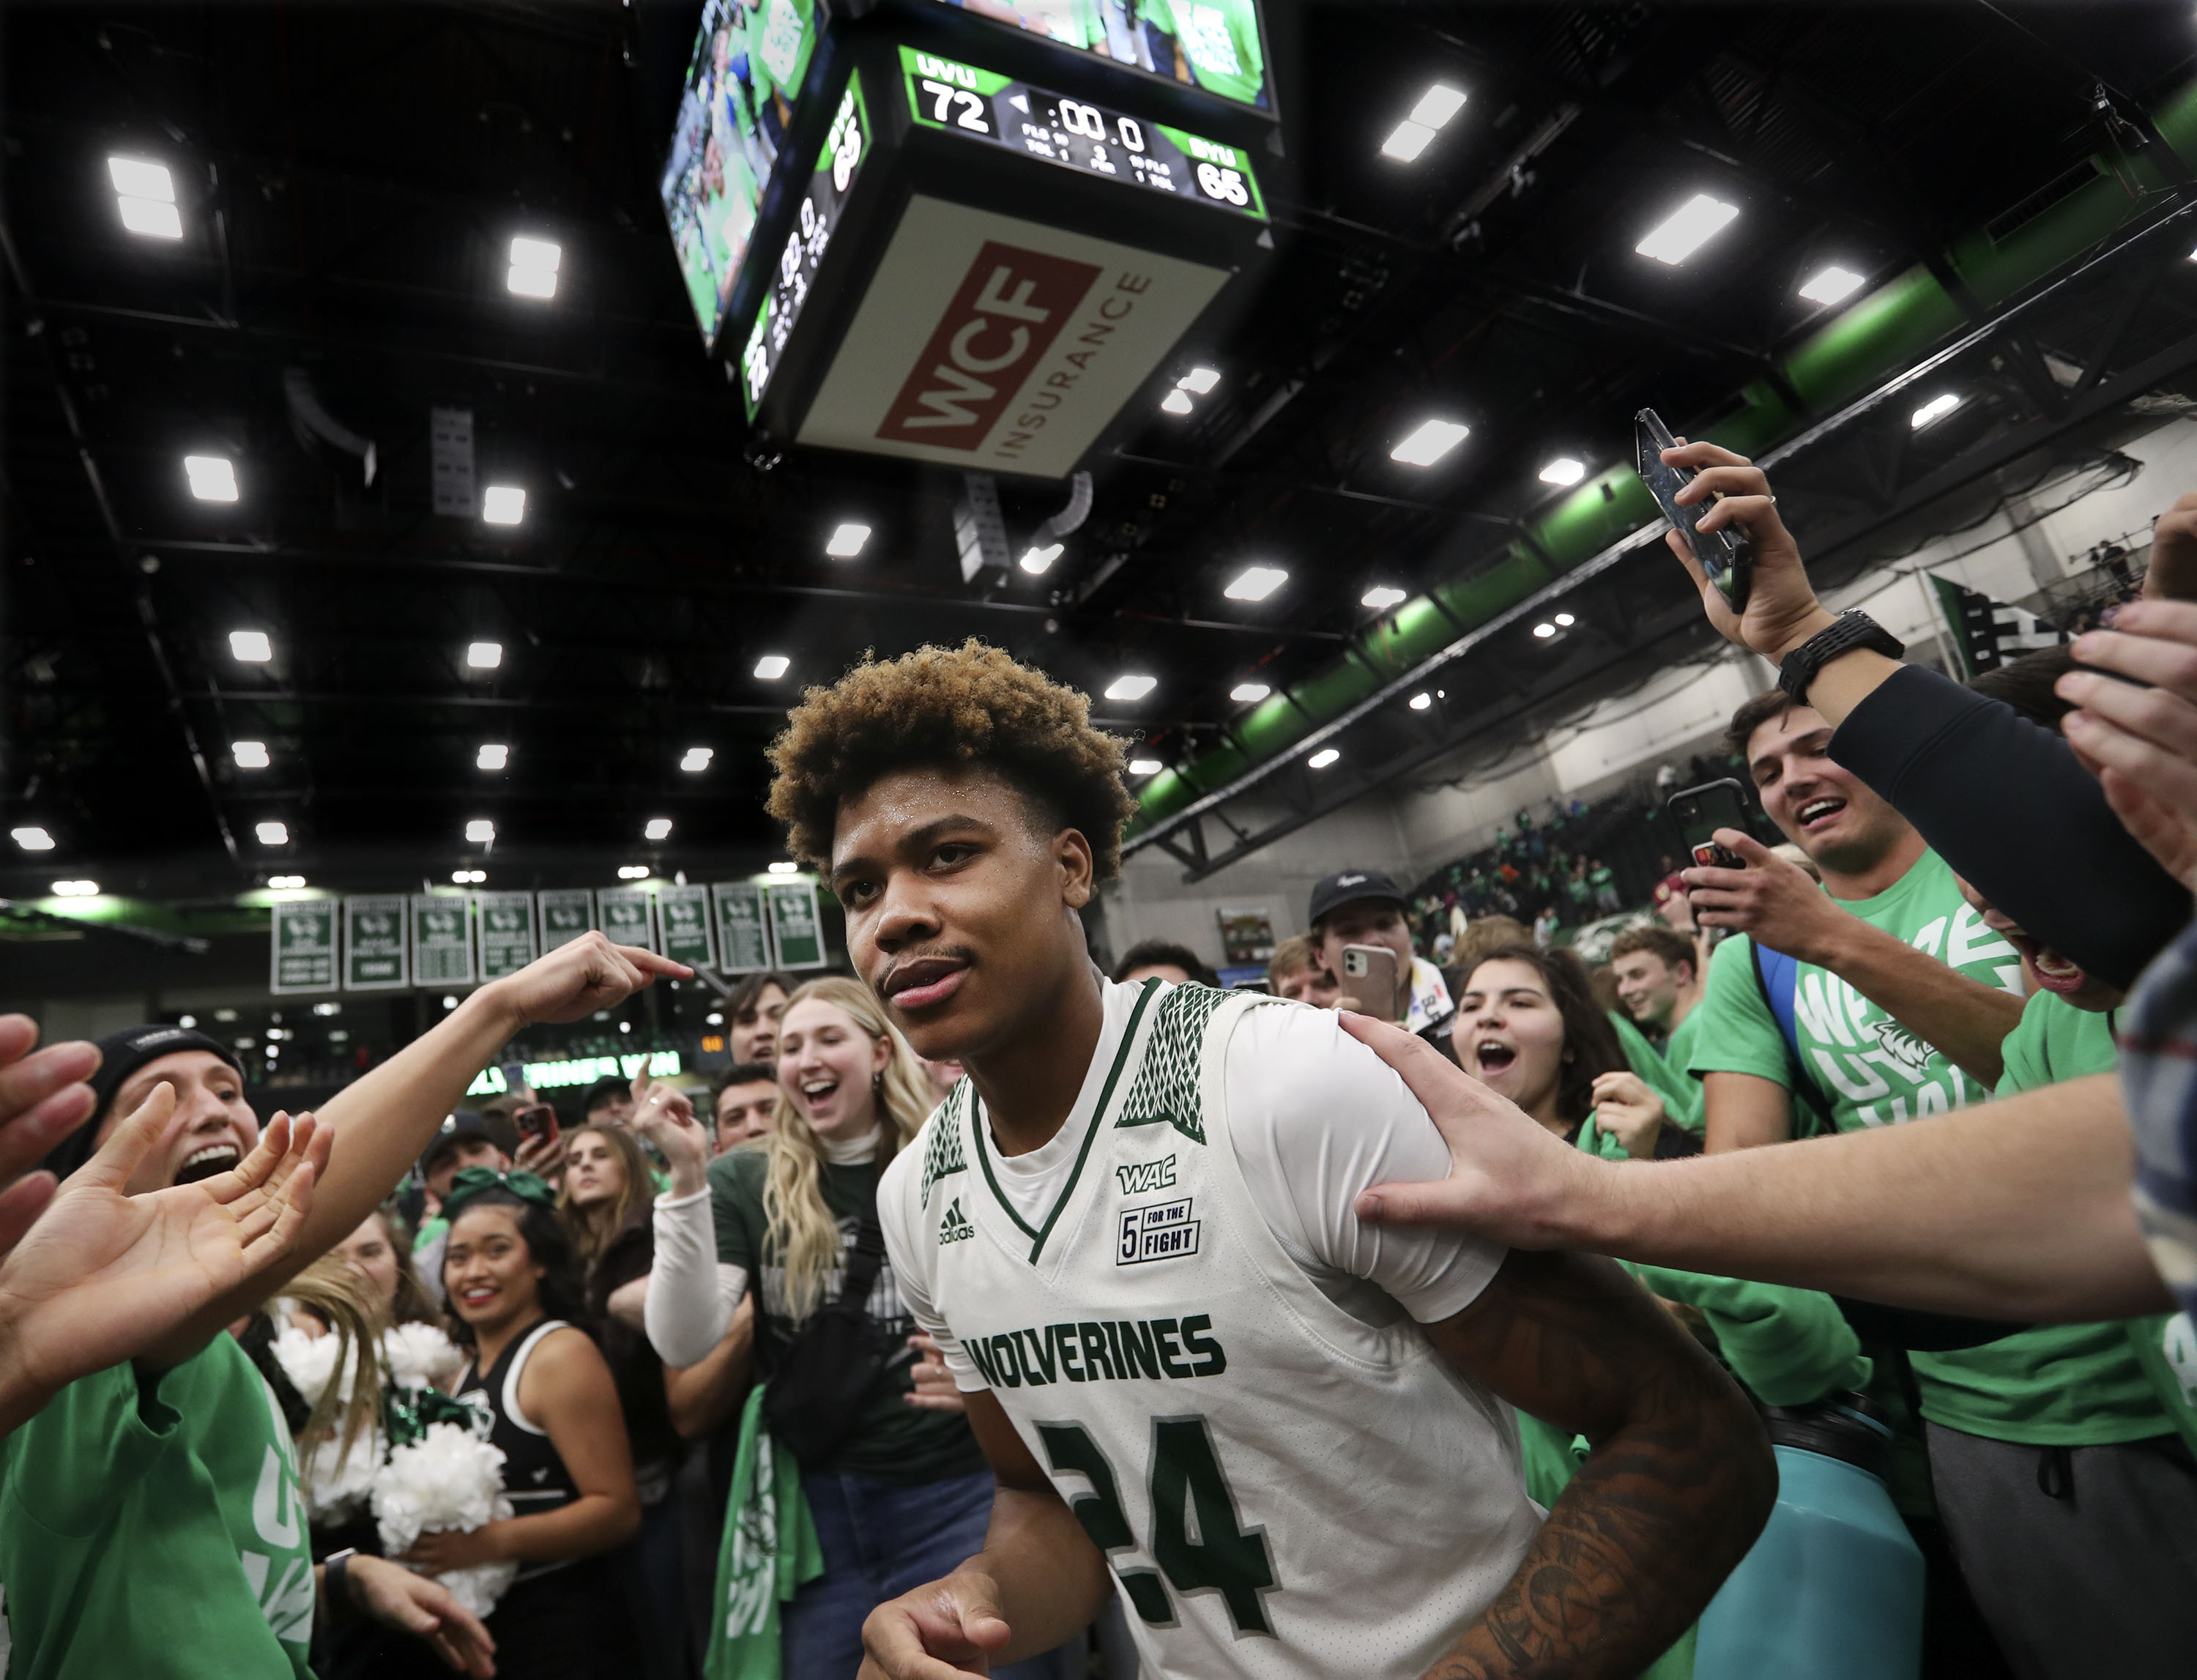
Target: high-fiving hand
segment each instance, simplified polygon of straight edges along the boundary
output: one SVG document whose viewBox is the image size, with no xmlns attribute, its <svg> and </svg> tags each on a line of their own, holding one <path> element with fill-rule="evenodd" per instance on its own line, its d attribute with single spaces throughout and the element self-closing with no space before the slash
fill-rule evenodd
<svg viewBox="0 0 2197 1680">
<path fill-rule="evenodd" d="M 681 1196 L 705 1187 L 710 1142 L 688 1098 L 662 1081 L 646 1085 L 637 1080 L 635 1086 L 637 1105 L 631 1122 L 634 1130 L 653 1144 L 663 1156 L 672 1177 L 671 1194 Z"/>
<path fill-rule="evenodd" d="M 950 1680 L 959 1675 L 989 1673 L 993 1658 L 1006 1649 L 1012 1636 L 1009 1625 L 1000 1615 L 996 1584 L 987 1575 L 965 1568 L 876 1608 L 863 1625 L 865 1656 L 857 1680 Z"/>
<path fill-rule="evenodd" d="M 2075 640 L 2072 652 L 2087 669 L 2067 672 L 2056 682 L 2057 693 L 2079 708 L 2062 721 L 2067 738 L 2082 761 L 2099 777 L 2108 802 L 2130 831 L 2184 886 L 2197 893 L 2197 602 L 2148 598 L 2120 607 L 2111 629 L 2087 632 Z M 2159 523 L 2182 518 L 2197 524 L 2197 497 L 2184 497 L 2191 509 L 2178 508 Z M 2113 673 L 2150 686 L 2138 686 L 2099 673 Z"/>
</svg>

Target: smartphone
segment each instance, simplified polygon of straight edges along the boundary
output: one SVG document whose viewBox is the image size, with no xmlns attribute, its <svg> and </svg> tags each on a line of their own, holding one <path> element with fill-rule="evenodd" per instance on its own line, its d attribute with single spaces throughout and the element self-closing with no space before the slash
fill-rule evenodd
<svg viewBox="0 0 2197 1680">
<path fill-rule="evenodd" d="M 515 1061 L 498 1064 L 498 1071 L 503 1080 L 506 1093 L 519 1093 L 528 1090 L 523 1063 Z"/>
<path fill-rule="evenodd" d="M 1386 947 L 1353 945 L 1344 947 L 1338 1007 L 1388 1022 L 1396 1018 L 1397 960 L 1394 951 Z"/>
<path fill-rule="evenodd" d="M 1701 534 L 1694 524 L 1711 503 L 1681 506 L 1674 500 L 1677 492 L 1697 476 L 1693 470 L 1666 465 L 1660 452 L 1676 446 L 1676 439 L 1653 409 L 1643 408 L 1636 414 L 1636 469 L 1671 525 L 1684 533 L 1703 571 L 1734 613 L 1743 611 L 1750 591 L 1753 556 L 1751 544 L 1744 535 L 1729 528 Z"/>
<path fill-rule="evenodd" d="M 539 1141 L 546 1145 L 555 1143 L 560 1135 L 555 1109 L 548 1103 L 537 1103 L 517 1109 L 513 1115 L 513 1125 L 522 1138 Z"/>
<path fill-rule="evenodd" d="M 1715 830 L 1729 827 L 1746 831 L 1748 826 L 1748 792 L 1737 780 L 1725 778 L 1675 792 L 1669 798 L 1667 805 L 1696 866 L 1744 869 L 1744 860 L 1713 839 Z"/>
</svg>

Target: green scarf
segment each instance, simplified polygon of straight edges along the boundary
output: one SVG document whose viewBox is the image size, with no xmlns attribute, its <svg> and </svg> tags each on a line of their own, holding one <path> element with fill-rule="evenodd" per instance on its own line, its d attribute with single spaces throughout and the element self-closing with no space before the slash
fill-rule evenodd
<svg viewBox="0 0 2197 1680">
<path fill-rule="evenodd" d="M 820 1542 L 802 1488 L 797 1462 L 777 1445 L 762 1422 L 763 1386 L 752 1389 L 743 1411 L 718 1571 L 716 1605 L 704 1669 L 705 1680 L 780 1680 L 780 1604 L 791 1599 L 799 1587 L 825 1573 Z"/>
</svg>

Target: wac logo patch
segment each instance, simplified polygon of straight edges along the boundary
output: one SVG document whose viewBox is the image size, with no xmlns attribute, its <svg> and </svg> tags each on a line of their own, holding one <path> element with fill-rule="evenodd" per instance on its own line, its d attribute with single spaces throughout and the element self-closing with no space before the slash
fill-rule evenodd
<svg viewBox="0 0 2197 1680">
<path fill-rule="evenodd" d="M 1201 1222 L 1191 1219 L 1192 1198 L 1187 1197 L 1121 1212 L 1116 1256 L 1117 1266 L 1134 1265 L 1195 1254 L 1198 1250 Z"/>
<path fill-rule="evenodd" d="M 942 1219 L 937 1234 L 937 1243 L 942 1246 L 970 1239 L 974 1234 L 973 1225 L 963 1214 L 957 1196 L 949 1204 Z"/>
<path fill-rule="evenodd" d="M 1172 1155 L 1156 1162 L 1122 1164 L 1115 1168 L 1123 1196 L 1140 1195 L 1174 1185 L 1176 1157 Z"/>
</svg>

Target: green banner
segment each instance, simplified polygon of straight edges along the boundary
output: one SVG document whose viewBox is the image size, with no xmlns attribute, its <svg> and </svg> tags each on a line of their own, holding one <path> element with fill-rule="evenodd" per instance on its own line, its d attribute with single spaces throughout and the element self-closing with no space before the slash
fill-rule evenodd
<svg viewBox="0 0 2197 1680">
<path fill-rule="evenodd" d="M 814 881 L 770 883 L 766 889 L 778 968 L 791 970 L 825 967 L 826 959 L 818 908 L 817 889 Z"/>
<path fill-rule="evenodd" d="M 461 892 L 412 896 L 410 902 L 412 948 L 414 983 L 422 986 L 436 984 L 471 985 L 475 978 L 469 897 Z"/>
<path fill-rule="evenodd" d="M 595 894 L 599 927 L 615 943 L 653 951 L 658 948 L 650 908 L 650 894 L 645 886 L 599 889 Z"/>
<path fill-rule="evenodd" d="M 716 967 L 710 895 L 706 887 L 696 885 L 666 885 L 658 889 L 657 904 L 663 955 L 691 966 L 713 968 Z"/>
<path fill-rule="evenodd" d="M 594 924 L 593 895 L 588 889 L 545 889 L 537 895 L 540 912 L 541 948 L 544 953 L 593 930 Z"/>
<path fill-rule="evenodd" d="M 331 899 L 275 901 L 272 907 L 270 991 L 278 994 L 334 990 L 336 986 L 337 904 Z"/>
<path fill-rule="evenodd" d="M 475 899 L 479 909 L 479 962 L 481 980 L 491 981 L 517 971 L 535 959 L 536 948 L 532 895 L 524 891 L 478 893 Z"/>
<path fill-rule="evenodd" d="M 407 901 L 402 895 L 347 897 L 344 901 L 345 919 L 344 988 L 350 990 L 397 989 L 409 986 L 406 931 Z"/>
<path fill-rule="evenodd" d="M 761 888 L 754 883 L 722 883 L 711 888 L 716 901 L 721 971 L 728 974 L 751 972 L 768 969 L 772 965 Z"/>
</svg>

